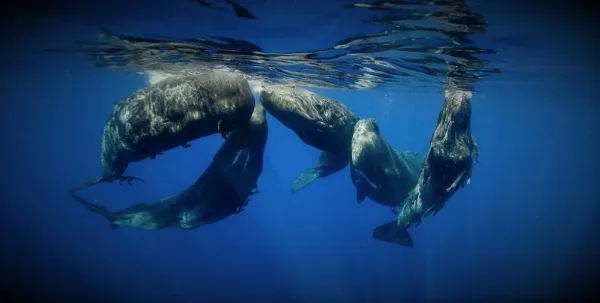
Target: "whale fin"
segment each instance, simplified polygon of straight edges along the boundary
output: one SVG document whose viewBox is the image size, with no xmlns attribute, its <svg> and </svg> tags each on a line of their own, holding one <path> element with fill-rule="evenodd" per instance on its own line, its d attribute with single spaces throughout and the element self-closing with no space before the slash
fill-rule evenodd
<svg viewBox="0 0 600 303">
<path fill-rule="evenodd" d="M 115 229 L 119 227 L 118 225 L 114 223 L 114 215 L 110 212 L 104 207 L 96 204 L 75 194 L 71 194 L 72 197 L 86 207 L 87 209 L 99 214 L 109 221 L 111 229 Z"/>
<path fill-rule="evenodd" d="M 409 151 L 399 151 L 395 150 L 396 154 L 402 159 L 411 167 L 416 168 L 414 169 L 420 170 L 424 164 L 426 153 L 421 152 Z"/>
<path fill-rule="evenodd" d="M 359 188 L 357 188 L 357 193 L 356 191 L 357 196 L 356 199 L 357 197 L 357 201 L 359 204 L 361 203 L 365 200 L 366 196 L 366 195 L 363 190 L 362 190 Z"/>
<path fill-rule="evenodd" d="M 461 182 L 465 181 L 463 179 L 463 178 L 465 175 L 466 171 L 462 171 L 455 179 L 452 184 L 448 187 L 446 188 L 446 192 L 449 192 L 458 186 L 463 184 Z"/>
<path fill-rule="evenodd" d="M 134 176 L 130 176 L 122 175 L 114 179 L 119 181 L 119 183 L 127 182 L 128 184 L 132 184 L 133 181 L 138 181 L 143 182 L 145 181 L 141 178 Z"/>
<path fill-rule="evenodd" d="M 256 18 L 249 10 L 235 2 L 231 0 L 225 0 L 233 9 L 236 16 L 249 19 L 256 19 Z"/>
<path fill-rule="evenodd" d="M 217 129 L 223 139 L 226 139 L 227 135 L 226 131 L 225 130 L 225 122 L 223 120 L 219 120 L 217 123 Z"/>
<path fill-rule="evenodd" d="M 217 123 L 217 127 L 218 131 L 223 139 L 227 140 L 230 134 L 233 130 L 233 125 L 227 121 L 225 120 L 219 120 Z"/>
<path fill-rule="evenodd" d="M 83 182 L 82 183 L 70 188 L 68 191 L 69 194 L 71 194 L 82 189 L 104 182 L 104 178 L 102 177 L 92 177 Z"/>
<path fill-rule="evenodd" d="M 368 176 L 362 171 L 358 169 L 355 169 L 355 174 L 356 172 L 358 182 L 367 185 L 376 190 L 380 188 L 380 185 L 368 178 Z"/>
<path fill-rule="evenodd" d="M 321 121 L 317 121 L 315 125 L 316 129 L 316 131 L 321 132 L 321 133 L 326 132 L 328 133 L 332 131 L 333 130 L 333 126 L 327 124 Z"/>
<path fill-rule="evenodd" d="M 329 176 L 339 171 L 348 165 L 349 160 L 347 156 L 343 154 L 339 154 L 323 151 L 319 154 L 319 160 L 317 165 L 304 171 L 295 179 L 292 191 L 292 195 L 310 184 L 317 179 Z"/>
<path fill-rule="evenodd" d="M 394 221 L 384 224 L 378 227 L 373 230 L 373 238 L 379 240 L 387 242 L 396 244 L 402 246 L 413 247 L 413 243 L 412 239 L 410 235 L 406 229 L 398 226 L 395 220 Z"/>
<path fill-rule="evenodd" d="M 292 188 L 292 194 L 294 194 L 301 190 L 307 186 L 320 177 L 321 173 L 321 170 L 317 168 L 309 168 L 302 172 L 294 181 Z"/>
<path fill-rule="evenodd" d="M 69 189 L 67 193 L 72 194 L 75 192 L 94 185 L 101 183 L 105 183 L 109 182 L 118 181 L 121 183 L 126 182 L 131 185 L 133 181 L 137 181 L 144 182 L 144 179 L 134 176 L 128 176 L 122 175 L 115 177 L 108 177 L 104 176 L 100 177 L 94 177 L 90 178 L 82 183 Z"/>
</svg>

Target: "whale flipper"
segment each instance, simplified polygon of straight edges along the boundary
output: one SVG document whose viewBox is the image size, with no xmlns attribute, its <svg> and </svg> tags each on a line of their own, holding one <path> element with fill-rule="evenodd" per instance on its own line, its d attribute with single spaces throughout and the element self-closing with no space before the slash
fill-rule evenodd
<svg viewBox="0 0 600 303">
<path fill-rule="evenodd" d="M 115 181 L 119 181 L 121 183 L 126 182 L 131 185 L 133 181 L 137 181 L 144 182 L 144 179 L 134 176 L 128 176 L 122 175 L 115 177 L 108 177 L 104 176 L 100 177 L 94 177 L 90 178 L 82 183 L 69 189 L 68 192 L 70 194 L 88 187 L 90 187 L 100 183 L 106 183 Z"/>
<path fill-rule="evenodd" d="M 219 120 L 217 124 L 218 131 L 223 139 L 227 139 L 228 135 L 231 130 L 231 125 L 225 121 L 223 120 Z"/>
<path fill-rule="evenodd" d="M 68 191 L 69 194 L 71 194 L 82 189 L 104 182 L 103 179 L 103 177 L 92 177 L 83 182 L 82 183 L 70 188 Z"/>
<path fill-rule="evenodd" d="M 118 225 L 114 223 L 114 215 L 110 212 L 104 207 L 96 204 L 75 194 L 71 194 L 72 197 L 83 205 L 88 209 L 94 212 L 99 214 L 109 221 L 111 229 L 115 229 L 119 227 Z"/>
<path fill-rule="evenodd" d="M 130 176 L 122 175 L 115 179 L 119 181 L 119 183 L 127 182 L 128 184 L 132 184 L 132 181 L 138 181 L 143 182 L 145 181 L 141 178 L 134 176 Z"/>
<path fill-rule="evenodd" d="M 356 191 L 357 197 L 357 201 L 359 204 L 363 202 L 365 200 L 366 196 L 365 192 L 359 188 L 357 188 L 357 193 Z"/>
<path fill-rule="evenodd" d="M 247 9 L 243 7 L 237 3 L 231 0 L 225 0 L 233 9 L 236 16 L 244 18 L 252 19 L 256 19 L 256 17 Z"/>
<path fill-rule="evenodd" d="M 317 121 L 315 127 L 316 131 L 320 132 L 321 133 L 329 133 L 333 134 L 334 130 L 334 127 L 331 125 L 329 125 L 321 121 Z"/>
<path fill-rule="evenodd" d="M 349 163 L 349 159 L 347 155 L 342 155 L 330 152 L 322 151 L 319 157 L 319 162 L 317 166 L 312 168 L 307 169 L 300 174 L 295 180 L 292 190 L 292 194 L 296 193 L 316 180 L 316 179 L 328 176 L 344 168 Z"/>
<path fill-rule="evenodd" d="M 466 171 L 461 171 L 450 186 L 446 188 L 446 192 L 450 192 L 456 188 L 458 186 L 464 184 L 463 176 L 464 177 L 466 173 Z M 470 178 L 469 179 L 470 181 Z"/>
<path fill-rule="evenodd" d="M 413 243 L 412 239 L 410 235 L 406 229 L 398 226 L 397 221 L 393 221 L 382 225 L 374 229 L 373 234 L 373 238 L 379 240 L 396 244 L 413 248 Z"/>
<path fill-rule="evenodd" d="M 312 183 L 315 180 L 319 178 L 321 173 L 319 168 L 309 168 L 302 172 L 294 181 L 292 188 L 292 194 L 294 194 L 301 190 L 305 187 Z"/>
</svg>

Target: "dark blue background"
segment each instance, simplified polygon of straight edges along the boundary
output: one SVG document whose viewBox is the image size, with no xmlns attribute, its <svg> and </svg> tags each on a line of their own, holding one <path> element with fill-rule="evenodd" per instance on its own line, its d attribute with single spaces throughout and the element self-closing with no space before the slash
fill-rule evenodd
<svg viewBox="0 0 600 303">
<path fill-rule="evenodd" d="M 111 1 L 101 4 L 53 6 L 54 10 L 35 5 L 7 12 L 4 54 L 1 60 L 2 105 L 0 127 L 2 136 L 1 175 L 2 280 L 8 292 L 50 297 L 129 301 L 210 302 L 219 298 L 258 298 L 304 302 L 317 298 L 342 298 L 347 302 L 407 298 L 417 303 L 449 297 L 488 300 L 496 296 L 563 296 L 597 285 L 598 221 L 600 194 L 598 176 L 599 135 L 596 59 L 589 53 L 597 31 L 566 6 L 541 7 L 473 2 L 473 8 L 489 18 L 489 33 L 479 39 L 501 52 L 493 59 L 505 72 L 479 84 L 474 96 L 472 130 L 480 146 L 480 164 L 475 166 L 471 184 L 457 193 L 437 216 L 426 218 L 418 228 L 410 229 L 416 244 L 412 249 L 372 240 L 371 229 L 394 218 L 392 211 L 369 202 L 357 205 L 348 169 L 318 181 L 292 197 L 289 192 L 294 178 L 305 168 L 315 164 L 318 153 L 269 116 L 270 129 L 260 190 L 243 213 L 194 231 L 167 230 L 150 232 L 125 228 L 111 230 L 107 222 L 67 197 L 66 189 L 100 172 L 99 137 L 113 102 L 148 84 L 143 76 L 94 68 L 79 55 L 51 54 L 34 51 L 37 47 L 57 46 L 81 38 L 93 39 L 99 26 L 137 33 L 183 37 L 218 35 L 255 41 L 268 51 L 285 51 L 325 47 L 363 28 L 345 26 L 337 21 L 343 13 L 316 1 L 244 1 L 261 22 L 243 21 L 225 12 L 206 11 L 183 2 L 175 4 Z M 411 92 L 409 87 L 392 90 L 349 91 L 319 89 L 315 92 L 340 100 L 362 117 L 376 117 L 385 136 L 395 148 L 425 152 L 442 102 L 442 93 Z M 172 150 L 156 159 L 132 164 L 128 171 L 147 180 L 130 186 L 104 184 L 85 190 L 86 197 L 97 199 L 112 210 L 169 195 L 187 187 L 204 170 L 222 140 L 216 135 L 192 142 L 192 148 Z"/>
</svg>

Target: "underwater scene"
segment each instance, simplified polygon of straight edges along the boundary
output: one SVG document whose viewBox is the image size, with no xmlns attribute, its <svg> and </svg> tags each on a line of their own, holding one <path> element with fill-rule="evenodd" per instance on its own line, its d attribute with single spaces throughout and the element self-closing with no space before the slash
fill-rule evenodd
<svg viewBox="0 0 600 303">
<path fill-rule="evenodd" d="M 600 178 L 596 42 L 600 36 L 592 2 L 574 1 L 394 0 L 142 0 L 120 1 L 35 0 L 5 4 L 2 10 L 2 144 L 2 302 L 295 302 L 594 302 L 600 282 L 599 250 Z"/>
</svg>

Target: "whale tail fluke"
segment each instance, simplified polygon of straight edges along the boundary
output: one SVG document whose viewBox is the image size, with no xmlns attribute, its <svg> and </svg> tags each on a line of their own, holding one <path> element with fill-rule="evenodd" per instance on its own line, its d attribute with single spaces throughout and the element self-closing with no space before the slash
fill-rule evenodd
<svg viewBox="0 0 600 303">
<path fill-rule="evenodd" d="M 373 234 L 373 238 L 379 240 L 387 242 L 396 244 L 402 246 L 413 247 L 413 242 L 411 237 L 406 228 L 398 226 L 395 220 L 394 221 L 384 224 L 374 229 Z"/>
<path fill-rule="evenodd" d="M 114 223 L 114 215 L 104 207 L 96 204 L 86 199 L 75 194 L 71 193 L 72 197 L 79 202 L 89 210 L 99 214 L 109 221 L 111 228 L 114 229 L 118 228 L 118 225 Z"/>
<path fill-rule="evenodd" d="M 302 172 L 295 180 L 292 187 L 292 194 L 294 194 L 298 192 L 307 186 L 320 177 L 321 173 L 321 170 L 317 168 L 309 168 Z"/>
</svg>

